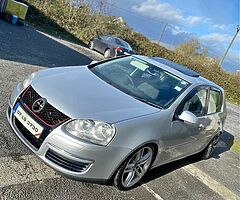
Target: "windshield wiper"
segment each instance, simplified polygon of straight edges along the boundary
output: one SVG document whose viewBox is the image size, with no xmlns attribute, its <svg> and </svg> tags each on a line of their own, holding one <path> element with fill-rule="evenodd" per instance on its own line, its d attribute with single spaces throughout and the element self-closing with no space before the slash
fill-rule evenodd
<svg viewBox="0 0 240 200">
<path fill-rule="evenodd" d="M 163 107 L 150 101 L 148 101 L 148 100 L 138 96 L 135 96 L 131 95 L 131 96 L 140 101 L 146 103 L 150 105 L 158 108 L 163 109 Z"/>
</svg>

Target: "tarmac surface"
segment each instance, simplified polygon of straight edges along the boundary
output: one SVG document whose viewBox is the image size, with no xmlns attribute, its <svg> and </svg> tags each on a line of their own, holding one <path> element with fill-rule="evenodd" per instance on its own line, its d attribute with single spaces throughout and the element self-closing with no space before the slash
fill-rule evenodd
<svg viewBox="0 0 240 200">
<path fill-rule="evenodd" d="M 89 200 L 94 199 L 138 199 L 155 200 L 178 199 L 203 200 L 240 199 L 240 169 L 239 154 L 234 153 L 229 147 L 235 139 L 239 137 L 239 128 L 240 111 L 240 107 L 227 103 L 228 117 L 225 128 L 225 132 L 214 153 L 213 157 L 207 160 L 201 161 L 191 158 L 184 159 L 173 163 L 162 166 L 150 171 L 143 180 L 143 183 L 138 187 L 130 191 L 122 192 L 111 186 L 92 184 L 71 180 L 61 176 L 51 169 L 33 155 L 19 140 L 8 125 L 5 115 L 9 95 L 14 86 L 25 78 L 29 74 L 42 68 L 47 67 L 55 67 L 87 64 L 94 60 L 102 59 L 102 56 L 97 53 L 80 46 L 54 38 L 40 32 L 29 26 L 21 27 L 16 26 L 0 21 L 0 200 L 19 199 L 23 200 L 30 199 L 55 200 L 68 199 L 74 200 L 81 199 Z"/>
</svg>

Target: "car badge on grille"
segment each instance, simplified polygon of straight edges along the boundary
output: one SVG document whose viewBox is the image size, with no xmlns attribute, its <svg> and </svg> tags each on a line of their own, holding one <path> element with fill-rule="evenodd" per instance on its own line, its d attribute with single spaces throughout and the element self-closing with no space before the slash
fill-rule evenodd
<svg viewBox="0 0 240 200">
<path fill-rule="evenodd" d="M 39 98 L 41 99 L 37 99 L 33 104 L 32 107 L 32 111 L 36 113 L 40 112 L 44 107 L 47 102 L 48 101 L 44 98 Z"/>
</svg>

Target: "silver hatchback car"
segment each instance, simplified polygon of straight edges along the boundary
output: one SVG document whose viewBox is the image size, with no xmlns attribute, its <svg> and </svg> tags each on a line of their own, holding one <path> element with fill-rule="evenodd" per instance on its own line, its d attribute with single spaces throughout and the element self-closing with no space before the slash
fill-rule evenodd
<svg viewBox="0 0 240 200">
<path fill-rule="evenodd" d="M 7 118 L 12 128 L 21 141 L 49 166 L 67 176 L 81 181 L 104 182 L 111 180 L 114 185 L 122 190 L 127 190 L 136 186 L 149 169 L 195 154 L 201 155 L 205 159 L 210 156 L 223 130 L 223 126 L 226 115 L 224 92 L 222 88 L 202 77 L 196 72 L 168 60 L 160 58 L 151 58 L 143 56 L 126 56 L 103 61 L 85 66 L 64 67 L 41 70 L 30 75 L 23 83 L 19 83 L 13 91 L 9 99 L 9 106 L 7 112 Z"/>
</svg>

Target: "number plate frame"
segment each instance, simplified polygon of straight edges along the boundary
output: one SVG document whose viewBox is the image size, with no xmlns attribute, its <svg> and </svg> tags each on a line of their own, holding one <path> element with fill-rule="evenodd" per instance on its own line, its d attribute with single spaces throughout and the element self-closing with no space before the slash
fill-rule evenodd
<svg viewBox="0 0 240 200">
<path fill-rule="evenodd" d="M 14 108 L 13 111 L 14 116 L 19 120 L 22 125 L 38 139 L 40 138 L 42 131 L 43 133 L 44 128 L 38 123 L 30 116 L 26 113 L 19 103 L 17 103 Z"/>
</svg>

